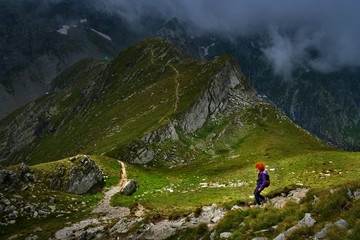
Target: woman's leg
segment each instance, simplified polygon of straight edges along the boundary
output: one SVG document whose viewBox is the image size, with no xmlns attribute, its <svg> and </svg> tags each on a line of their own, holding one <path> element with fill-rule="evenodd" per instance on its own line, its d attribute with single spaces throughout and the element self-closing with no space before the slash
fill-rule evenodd
<svg viewBox="0 0 360 240">
<path fill-rule="evenodd" d="M 255 199 L 257 204 L 260 205 L 261 205 L 260 199 L 263 200 L 265 200 L 265 197 L 260 194 L 261 193 L 261 189 L 259 192 L 258 188 L 257 186 L 254 192 Z"/>
<path fill-rule="evenodd" d="M 255 199 L 257 204 L 260 205 L 261 204 L 260 201 L 259 197 L 260 193 L 258 190 L 257 186 L 254 192 Z"/>
</svg>

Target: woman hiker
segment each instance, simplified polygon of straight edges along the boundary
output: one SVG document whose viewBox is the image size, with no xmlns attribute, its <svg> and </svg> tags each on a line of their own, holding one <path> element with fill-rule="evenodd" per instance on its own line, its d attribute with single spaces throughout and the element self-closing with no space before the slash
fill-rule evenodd
<svg viewBox="0 0 360 240">
<path fill-rule="evenodd" d="M 260 198 L 262 201 L 266 201 L 266 198 L 260 194 L 263 189 L 268 186 L 267 182 L 269 178 L 267 177 L 268 175 L 268 173 L 266 169 L 264 163 L 260 162 L 258 163 L 256 163 L 255 167 L 259 170 L 257 184 L 257 186 L 254 192 L 255 199 L 257 204 L 260 205 L 261 205 L 261 203 Z"/>
</svg>

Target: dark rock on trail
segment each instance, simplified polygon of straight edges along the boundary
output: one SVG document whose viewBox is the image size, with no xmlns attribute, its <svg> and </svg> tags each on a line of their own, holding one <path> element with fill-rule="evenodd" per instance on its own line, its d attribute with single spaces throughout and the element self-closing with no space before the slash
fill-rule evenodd
<svg viewBox="0 0 360 240">
<path fill-rule="evenodd" d="M 135 193 L 137 188 L 139 187 L 138 182 L 134 180 L 131 180 L 127 182 L 121 192 L 121 194 L 128 196 L 130 196 L 134 193 Z"/>
</svg>

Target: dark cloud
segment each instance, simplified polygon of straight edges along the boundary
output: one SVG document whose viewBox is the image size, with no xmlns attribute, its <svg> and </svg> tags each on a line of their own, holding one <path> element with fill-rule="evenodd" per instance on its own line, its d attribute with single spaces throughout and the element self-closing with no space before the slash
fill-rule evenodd
<svg viewBox="0 0 360 240">
<path fill-rule="evenodd" d="M 360 0 L 308 0 L 294 1 L 274 0 L 270 1 L 266 0 L 229 0 L 225 1 L 211 0 L 154 0 L 150 1 L 146 0 L 103 0 L 102 3 L 108 11 L 116 12 L 133 22 L 144 16 L 159 16 L 167 19 L 176 16 L 184 22 L 192 26 L 192 30 L 207 32 L 215 32 L 225 34 L 229 36 L 266 34 L 269 38 L 262 50 L 267 58 L 272 62 L 276 72 L 285 76 L 289 75 L 294 65 L 303 64 L 321 71 L 328 72 L 346 66 L 359 66 L 360 62 L 360 16 L 358 12 L 360 8 Z M 309 55 L 309 49 L 317 50 L 316 56 Z"/>
<path fill-rule="evenodd" d="M 161 18 L 166 20 L 176 16 L 187 26 L 191 34 L 206 32 L 219 33 L 230 38 L 241 36 L 258 35 L 265 36 L 266 41 L 262 45 L 262 51 L 269 61 L 273 64 L 275 72 L 286 77 L 290 75 L 295 64 L 325 72 L 333 71 L 345 66 L 360 66 L 360 16 L 358 12 L 360 8 L 360 0 L 303 0 L 299 1 L 283 0 L 228 0 L 224 1 L 214 0 L 102 0 L 85 0 L 80 3 L 90 8 L 100 9 L 107 12 L 120 15 L 136 28 L 141 29 L 141 20 L 145 17 Z M 44 0 L 37 3 L 47 6 L 64 2 L 68 3 L 74 0 Z M 16 0 L 20 2 L 31 2 L 31 0 Z"/>
</svg>

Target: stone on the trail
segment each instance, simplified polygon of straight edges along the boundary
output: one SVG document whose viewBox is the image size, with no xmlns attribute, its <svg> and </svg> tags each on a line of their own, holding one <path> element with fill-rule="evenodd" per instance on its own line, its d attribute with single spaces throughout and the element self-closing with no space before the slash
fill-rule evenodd
<svg viewBox="0 0 360 240">
<path fill-rule="evenodd" d="M 170 226 L 173 228 L 178 228 L 182 226 L 183 224 L 183 222 L 175 222 Z"/>
<path fill-rule="evenodd" d="M 132 194 L 136 192 L 136 190 L 139 186 L 137 182 L 138 181 L 132 180 L 131 180 L 127 182 L 123 188 L 120 193 L 127 196 L 131 196 Z"/>
<path fill-rule="evenodd" d="M 77 194 L 85 194 L 95 186 L 98 185 L 102 185 L 104 182 L 104 177 L 101 171 L 94 161 L 90 159 L 87 156 L 81 160 L 79 164 L 75 166 L 70 170 L 68 179 L 66 183 L 67 189 L 66 187 L 66 192 Z"/>
<path fill-rule="evenodd" d="M 227 239 L 231 237 L 232 233 L 230 232 L 224 232 L 220 234 L 220 238 L 224 238 Z"/>
</svg>

